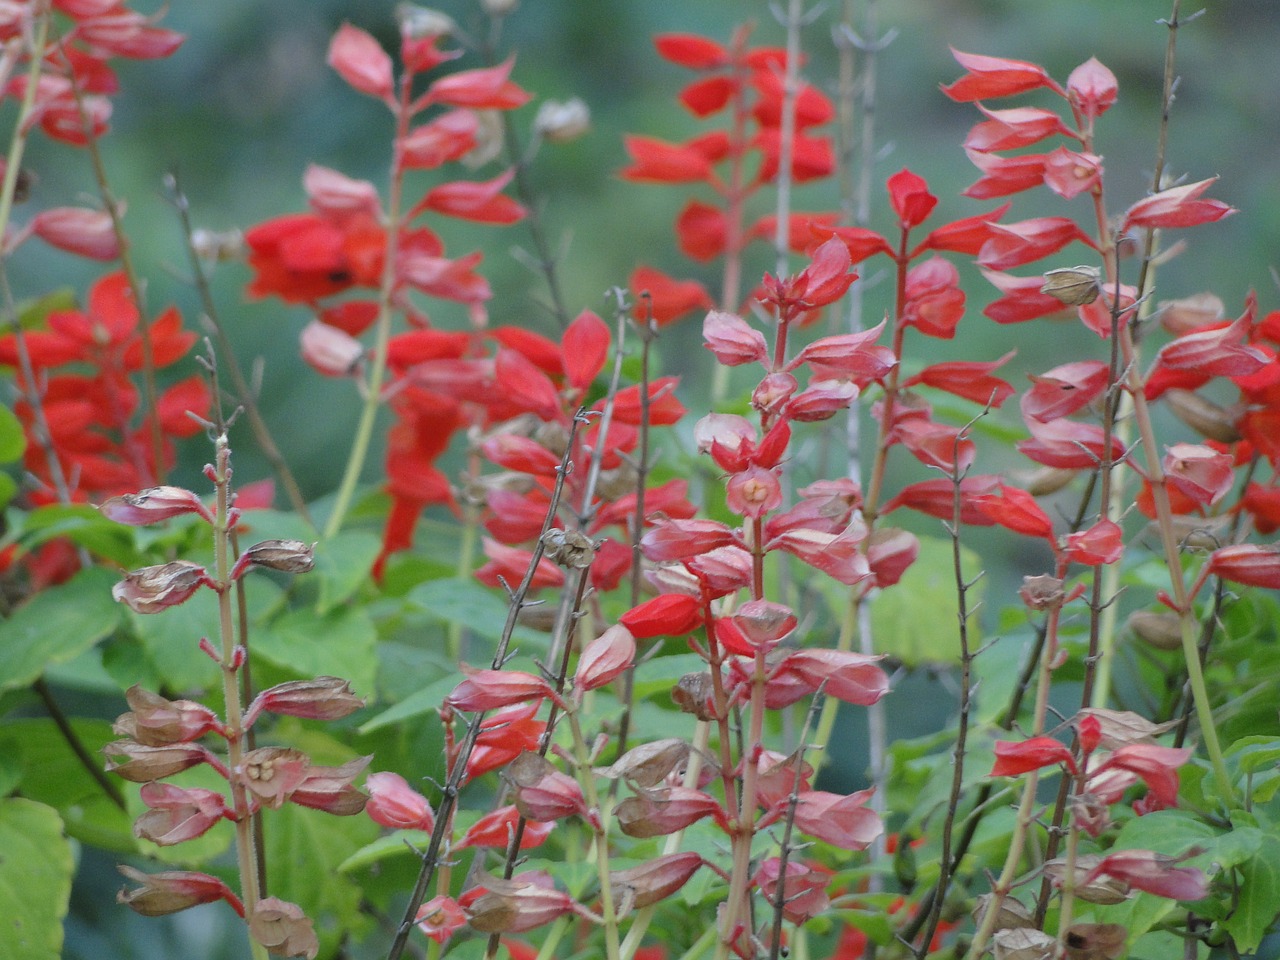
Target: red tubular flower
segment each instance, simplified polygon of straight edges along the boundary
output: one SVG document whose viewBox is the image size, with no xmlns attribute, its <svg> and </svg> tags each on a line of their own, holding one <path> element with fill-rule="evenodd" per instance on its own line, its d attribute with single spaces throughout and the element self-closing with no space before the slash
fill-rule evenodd
<svg viewBox="0 0 1280 960">
<path fill-rule="evenodd" d="M 147 874 L 122 864 L 119 869 L 129 880 L 142 885 L 131 889 L 122 889 L 117 895 L 117 900 L 143 916 L 161 916 L 178 912 L 197 905 L 225 900 L 240 916 L 244 917 L 244 905 L 222 880 L 203 873 L 184 871 L 169 871 Z"/>
<path fill-rule="evenodd" d="M 1033 419 L 1025 421 L 1033 437 L 1029 440 L 1019 441 L 1016 445 L 1017 450 L 1034 461 L 1047 466 L 1068 469 L 1092 469 L 1100 463 L 1105 455 L 1102 428 L 1092 424 L 1085 424 L 1060 418 L 1043 423 Z M 1112 462 L 1121 461 L 1125 451 L 1118 438 L 1113 437 L 1108 455 Z"/>
<path fill-rule="evenodd" d="M 1043 276 L 1017 277 L 991 270 L 982 269 L 983 276 L 1000 291 L 1002 296 L 984 308 L 983 314 L 999 324 L 1019 323 L 1045 316 L 1062 313 L 1065 308 L 1061 301 L 1041 291 L 1044 281 Z"/>
<path fill-rule="evenodd" d="M 998 495 L 982 495 L 974 498 L 974 504 L 999 525 L 1025 536 L 1040 537 L 1052 542 L 1054 538 L 1052 521 L 1027 491 L 1000 483 Z"/>
<path fill-rule="evenodd" d="M 653 562 L 658 563 L 688 559 L 735 542 L 734 534 L 726 525 L 717 521 L 698 519 L 683 520 L 665 520 L 657 523 L 641 538 L 641 550 L 645 557 Z"/>
<path fill-rule="evenodd" d="M 921 177 L 904 168 L 890 177 L 887 182 L 887 187 L 891 205 L 903 230 L 909 230 L 923 222 L 930 214 L 938 202 L 938 198 L 930 193 L 926 181 Z"/>
<path fill-rule="evenodd" d="M 1102 170 L 1101 157 L 1091 154 L 1076 152 L 1060 146 L 1045 157 L 1044 168 L 1044 183 L 1050 190 L 1068 200 L 1084 192 L 1096 189 L 1101 182 Z"/>
<path fill-rule="evenodd" d="M 955 487 L 950 479 L 940 478 L 920 482 L 906 486 L 885 504 L 881 512 L 885 514 L 901 507 L 907 507 L 941 519 L 951 520 L 954 513 Z M 964 477 L 960 482 L 961 522 L 968 525 L 983 526 L 995 526 L 995 521 L 973 501 L 976 496 L 999 490 L 1000 477 L 995 475 L 970 475 Z"/>
<path fill-rule="evenodd" d="M 1085 879 L 1085 884 L 1101 876 L 1107 876 L 1127 884 L 1131 887 L 1158 896 L 1187 901 L 1201 900 L 1208 896 L 1208 880 L 1199 868 L 1180 868 L 1176 866 L 1180 859 L 1145 850 L 1125 850 L 1112 853 L 1103 858 Z"/>
<path fill-rule="evenodd" d="M 433 169 L 459 159 L 476 147 L 479 122 L 478 114 L 466 109 L 455 109 L 443 113 L 429 122 L 411 130 L 400 144 L 400 163 L 406 169 Z"/>
<path fill-rule="evenodd" d="M 1192 748 L 1172 748 L 1149 743 L 1134 743 L 1118 747 L 1096 770 L 1091 772 L 1091 776 L 1099 775 L 1111 770 L 1123 770 L 1136 775 L 1144 781 L 1153 796 L 1165 807 L 1176 806 L 1179 781 L 1177 770 L 1189 760 L 1193 752 Z"/>
<path fill-rule="evenodd" d="M 455 851 L 469 847 L 503 849 L 508 846 L 520 815 L 514 805 L 506 805 L 482 817 L 466 831 L 460 840 L 452 846 Z M 521 837 L 520 850 L 531 849 L 541 845 L 555 827 L 554 821 L 538 822 L 527 822 Z"/>
<path fill-rule="evenodd" d="M 1242 317 L 1227 325 L 1218 324 L 1186 334 L 1164 346 L 1157 355 L 1155 367 L 1189 371 L 1200 376 L 1247 376 L 1257 372 L 1271 360 L 1270 356 L 1260 348 L 1246 343 L 1253 312 L 1251 304 Z"/>
<path fill-rule="evenodd" d="M 911 254 L 913 258 L 919 253 L 927 249 L 957 252 L 975 256 L 979 253 L 982 247 L 991 237 L 991 224 L 999 220 L 1011 205 L 1007 203 L 992 211 L 944 224 L 930 232 L 925 239 Z"/>
<path fill-rule="evenodd" d="M 995 746 L 996 761 L 988 776 L 1016 776 L 1046 767 L 1062 764 L 1074 775 L 1077 769 L 1070 749 L 1060 742 L 1050 737 L 1041 736 L 1018 742 L 996 741 Z"/>
<path fill-rule="evenodd" d="M 425 902 L 419 909 L 415 917 L 415 925 L 429 938 L 440 944 L 446 943 L 452 935 L 466 925 L 467 919 L 464 910 L 452 897 L 440 895 Z"/>
<path fill-rule="evenodd" d="M 702 605 L 696 597 L 680 594 L 665 593 L 657 596 L 636 606 L 619 617 L 619 621 L 636 639 L 646 639 L 658 636 L 681 636 L 697 628 L 703 621 Z"/>
<path fill-rule="evenodd" d="M 810 529 L 798 528 L 785 531 L 767 542 L 766 550 L 783 550 L 840 582 L 850 586 L 860 583 L 871 575 L 866 556 L 858 548 L 865 534 L 865 529 L 851 529 L 839 534 Z"/>
<path fill-rule="evenodd" d="M 1280 589 L 1280 545 L 1265 545 L 1242 544 L 1219 548 L 1211 554 L 1207 568 L 1211 574 L 1238 584 L 1276 589 Z"/>
<path fill-rule="evenodd" d="M 518 671 L 468 668 L 464 665 L 462 669 L 467 675 L 446 699 L 446 703 L 454 709 L 469 712 L 485 711 L 544 698 L 556 699 L 554 692 L 545 680 L 540 677 Z"/>
<path fill-rule="evenodd" d="M 1122 230 L 1127 231 L 1136 227 L 1148 229 L 1186 227 L 1217 221 L 1237 211 L 1221 201 L 1199 199 L 1204 192 L 1216 181 L 1217 177 L 1164 190 L 1134 204 L 1126 212 Z"/>
<path fill-rule="evenodd" d="M 968 73 L 952 84 L 941 88 L 946 95 L 957 102 L 967 102 L 1012 96 L 1042 87 L 1046 87 L 1060 94 L 1066 94 L 1048 75 L 1042 67 L 1030 62 L 966 53 L 951 48 L 952 55 Z"/>
<path fill-rule="evenodd" d="M 126 494 L 105 500 L 99 507 L 100 513 L 117 522 L 132 525 L 146 525 L 179 516 L 193 513 L 210 523 L 214 521 L 208 510 L 194 492 L 176 486 L 162 486 L 145 489 L 135 494 Z"/>
<path fill-rule="evenodd" d="M 355 90 L 389 101 L 393 91 L 392 65 L 390 58 L 374 38 L 364 31 L 347 23 L 342 26 L 331 40 L 327 61 Z"/>
<path fill-rule="evenodd" d="M 771 857 L 763 861 L 753 879 L 768 902 L 777 902 L 780 885 L 784 917 L 792 923 L 801 924 L 826 912 L 830 907 L 830 901 L 825 891 L 829 881 L 828 876 L 794 860 L 787 861 L 784 877 L 781 858 Z"/>
<path fill-rule="evenodd" d="M 690 200 L 679 215 L 675 224 L 677 238 L 681 251 L 694 260 L 704 262 L 715 258 L 724 253 L 727 233 L 727 221 L 724 214 L 720 209 L 696 200 Z"/>
<path fill-rule="evenodd" d="M 989 362 L 952 361 L 931 365 L 903 383 L 901 387 L 908 388 L 917 384 L 924 384 L 993 408 L 998 408 L 1011 395 L 1015 392 L 1013 387 L 1005 381 L 991 375 L 991 371 L 1008 362 L 1016 352 L 1010 351 L 998 360 Z"/>
<path fill-rule="evenodd" d="M 585 309 L 566 329 L 562 337 L 565 375 L 569 384 L 578 390 L 586 390 L 600 373 L 607 359 L 611 343 L 610 329 L 599 316 Z"/>
<path fill-rule="evenodd" d="M 1108 519 L 1102 519 L 1085 531 L 1069 534 L 1066 539 L 1067 558 L 1072 562 L 1092 566 L 1109 564 L 1118 561 L 1123 553 L 1123 531 L 1118 524 Z"/>
</svg>

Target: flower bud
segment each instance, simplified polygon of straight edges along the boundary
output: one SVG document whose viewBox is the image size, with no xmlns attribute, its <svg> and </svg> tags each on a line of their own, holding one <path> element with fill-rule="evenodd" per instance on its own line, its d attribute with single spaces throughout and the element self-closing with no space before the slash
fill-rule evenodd
<svg viewBox="0 0 1280 960">
<path fill-rule="evenodd" d="M 623 833 L 634 838 L 648 838 L 668 835 L 684 829 L 703 818 L 719 813 L 718 821 L 724 821 L 723 810 L 714 798 L 702 791 L 681 786 L 676 786 L 642 793 L 624 800 L 615 808 L 614 814 Z"/>
<path fill-rule="evenodd" d="M 506 768 L 505 775 L 514 784 L 515 806 L 526 819 L 542 821 L 556 820 L 576 814 L 590 817 L 581 788 L 575 779 L 556 770 L 549 761 L 537 753 L 525 751 Z"/>
<path fill-rule="evenodd" d="M 817 422 L 829 419 L 840 411 L 848 408 L 859 395 L 860 391 L 858 385 L 850 381 L 833 379 L 821 379 L 812 381 L 808 387 L 789 400 L 785 406 L 785 417 L 790 420 L 804 422 Z"/>
<path fill-rule="evenodd" d="M 301 806 L 321 810 L 336 816 L 352 816 L 364 811 L 368 797 L 353 786 L 353 781 L 370 763 L 372 755 L 356 758 L 336 767 L 312 765 L 308 768 L 304 777 L 290 795 L 290 801 Z"/>
<path fill-rule="evenodd" d="M 223 881 L 203 873 L 184 871 L 170 871 L 148 874 L 126 865 L 121 865 L 117 868 L 125 877 L 142 886 L 132 889 L 121 889 L 117 894 L 117 902 L 126 905 L 141 915 L 151 917 L 167 915 L 198 905 L 225 899 L 243 916 L 243 905 Z"/>
<path fill-rule="evenodd" d="M 296 574 L 310 572 L 314 567 L 314 544 L 309 545 L 304 542 L 296 540 L 268 540 L 254 544 L 245 550 L 237 564 L 237 568 L 250 565 L 260 566 L 286 573 Z"/>
<path fill-rule="evenodd" d="M 133 831 L 135 836 L 163 846 L 177 844 L 201 836 L 228 814 L 223 795 L 214 791 L 196 788 L 184 788 L 150 781 L 141 788 L 141 798 L 150 809 L 135 821 Z"/>
<path fill-rule="evenodd" d="M 635 639 L 625 626 L 615 625 L 589 644 L 579 658 L 574 680 L 575 689 L 583 691 L 596 689 L 609 683 L 627 670 L 634 663 L 636 652 Z"/>
<path fill-rule="evenodd" d="M 146 746 L 130 740 L 121 740 L 105 744 L 103 751 L 107 758 L 106 770 L 133 782 L 145 783 L 165 778 L 209 760 L 211 754 L 199 744 L 177 743 L 160 746 Z"/>
<path fill-rule="evenodd" d="M 764 335 L 735 314 L 712 310 L 706 317 L 703 328 L 704 346 L 711 350 L 720 364 L 727 366 L 735 366 L 753 362 L 764 362 L 769 354 Z"/>
<path fill-rule="evenodd" d="M 298 905 L 272 897 L 258 900 L 249 918 L 249 931 L 254 940 L 266 947 L 272 953 L 282 956 L 303 956 L 310 960 L 318 955 L 319 944 L 311 921 Z"/>
<path fill-rule="evenodd" d="M 401 775 L 391 772 L 377 772 L 369 775 L 364 785 L 369 795 L 364 811 L 379 825 L 394 829 L 413 829 L 431 832 L 434 827 L 434 815 L 426 798 L 412 789 Z"/>
<path fill-rule="evenodd" d="M 485 876 L 480 886 L 485 892 L 465 907 L 470 926 L 482 934 L 524 932 L 546 924 L 567 913 L 574 912 L 578 905 L 566 894 L 556 889 L 550 876 L 540 871 L 528 871 L 508 880 Z"/>
<path fill-rule="evenodd" d="M 1088 304 L 1096 300 L 1101 291 L 1101 274 L 1098 268 L 1090 266 L 1076 266 L 1078 267 L 1051 270 L 1044 273 L 1044 283 L 1040 289 L 1041 293 L 1051 296 L 1068 306 L 1079 306 Z"/>
<path fill-rule="evenodd" d="M 146 746 L 159 746 L 195 740 L 211 731 L 221 731 L 222 726 L 214 712 L 200 704 L 186 700 L 171 701 L 138 685 L 134 685 L 126 693 L 126 699 L 133 710 L 118 717 L 112 730 L 122 736 L 129 737 Z"/>
<path fill-rule="evenodd" d="M 640 909 L 660 901 L 681 888 L 704 862 L 699 853 L 683 852 L 660 857 L 626 870 L 612 872 L 609 878 L 614 902 L 620 905 L 619 913 L 625 913 L 627 908 Z"/>
<path fill-rule="evenodd" d="M 196 513 L 208 522 L 213 519 L 195 492 L 174 486 L 159 486 L 145 489 L 134 494 L 126 494 L 105 500 L 99 507 L 100 513 L 117 522 L 132 525 L 145 525 L 189 513 Z"/>
<path fill-rule="evenodd" d="M 299 750 L 279 747 L 266 747 L 246 752 L 240 768 L 240 778 L 247 791 L 274 809 L 278 809 L 306 779 L 310 765 L 310 759 Z"/>
<path fill-rule="evenodd" d="M 336 720 L 347 716 L 366 705 L 365 701 L 354 694 L 348 681 L 335 677 L 322 676 L 312 680 L 290 681 L 276 685 L 258 694 L 245 716 L 245 725 L 249 726 L 260 712 L 265 711 L 279 715 L 319 720 Z"/>
<path fill-rule="evenodd" d="M 691 751 L 689 744 L 678 738 L 667 738 L 637 746 L 626 753 L 612 765 L 601 772 L 604 776 L 615 779 L 621 778 L 638 787 L 653 787 L 663 782 L 674 772 L 683 769 Z M 692 678 L 707 676 L 703 674 L 691 674 Z"/>
<path fill-rule="evenodd" d="M 125 604 L 136 613 L 143 614 L 157 613 L 167 608 L 183 603 L 201 586 L 210 582 L 205 568 L 189 561 L 179 560 L 164 564 L 141 568 L 126 574 L 125 579 L 114 585 L 112 593 L 114 599 Z"/>
<path fill-rule="evenodd" d="M 584 135 L 590 129 L 590 112 L 585 102 L 576 96 L 566 101 L 545 101 L 540 105 L 534 120 L 534 132 L 544 140 L 554 143 L 567 143 Z"/>
</svg>

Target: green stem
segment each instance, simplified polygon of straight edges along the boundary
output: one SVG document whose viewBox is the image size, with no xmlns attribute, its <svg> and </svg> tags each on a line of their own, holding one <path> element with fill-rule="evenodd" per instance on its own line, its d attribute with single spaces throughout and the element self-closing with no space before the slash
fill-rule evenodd
<svg viewBox="0 0 1280 960">
<path fill-rule="evenodd" d="M 587 745 L 583 737 L 576 709 L 568 711 L 567 715 L 573 740 L 574 755 L 579 777 L 589 809 L 597 811 L 599 823 L 593 826 L 595 855 L 600 881 L 600 903 L 605 932 L 607 960 L 621 960 L 618 920 L 610 882 L 610 872 L 608 834 L 609 810 L 603 807 L 596 787 Z"/>
<path fill-rule="evenodd" d="M 400 146 L 408 132 L 410 118 L 411 74 L 401 79 L 400 103 L 396 115 L 397 128 L 391 168 L 387 216 L 385 227 L 387 240 L 378 297 L 378 314 L 375 326 L 375 338 L 363 405 L 347 462 L 332 511 L 324 528 L 324 540 L 331 540 L 341 528 L 352 501 L 362 473 L 371 442 L 387 371 L 387 357 L 392 318 L 392 300 L 397 278 L 396 260 L 398 256 L 404 169 L 401 161 Z"/>
</svg>

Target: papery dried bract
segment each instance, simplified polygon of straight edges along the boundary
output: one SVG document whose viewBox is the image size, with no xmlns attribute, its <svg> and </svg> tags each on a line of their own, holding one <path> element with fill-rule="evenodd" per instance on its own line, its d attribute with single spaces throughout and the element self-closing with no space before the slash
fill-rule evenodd
<svg viewBox="0 0 1280 960">
<path fill-rule="evenodd" d="M 170 871 L 148 874 L 126 865 L 121 865 L 117 868 L 127 879 L 141 885 L 132 889 L 121 889 L 117 894 L 117 901 L 144 916 L 155 917 L 175 913 L 197 905 L 225 900 L 243 917 L 244 910 L 239 900 L 222 880 L 203 873 L 184 871 Z"/>
<path fill-rule="evenodd" d="M 575 690 L 592 690 L 607 684 L 629 669 L 634 662 L 636 651 L 635 638 L 626 626 L 620 624 L 611 627 L 587 646 L 580 656 L 574 679 Z"/>
<path fill-rule="evenodd" d="M 126 692 L 126 699 L 132 710 L 118 717 L 113 726 L 113 731 L 120 735 L 129 737 L 146 746 L 161 746 L 195 740 L 209 732 L 223 730 L 215 712 L 203 705 L 189 700 L 171 701 L 136 684 Z"/>
<path fill-rule="evenodd" d="M 456 686 L 446 701 L 453 709 L 470 712 L 483 711 L 553 696 L 553 692 L 546 680 L 534 675 L 516 671 L 470 668 L 465 666 L 461 667 L 468 676 Z"/>
<path fill-rule="evenodd" d="M 166 485 L 144 489 L 134 494 L 126 494 L 110 498 L 100 503 L 99 510 L 103 515 L 116 522 L 132 525 L 144 525 L 191 513 L 195 513 L 207 521 L 212 520 L 208 511 L 195 492 L 179 487 Z"/>
<path fill-rule="evenodd" d="M 1237 211 L 1221 201 L 1200 199 L 1201 195 L 1216 181 L 1217 177 L 1163 190 L 1132 205 L 1125 214 L 1123 231 L 1138 227 L 1149 229 L 1187 227 L 1217 221 Z"/>
<path fill-rule="evenodd" d="M 178 560 L 164 564 L 141 568 L 126 574 L 125 579 L 114 585 L 112 593 L 114 599 L 125 604 L 137 614 L 153 614 L 184 602 L 202 585 L 208 583 L 208 575 L 204 567 L 190 561 Z"/>
<path fill-rule="evenodd" d="M 268 897 L 258 901 L 249 917 L 249 929 L 252 937 L 274 954 L 290 957 L 301 955 L 311 960 L 319 953 L 319 943 L 311 921 L 298 905 L 272 897 Z"/>
<path fill-rule="evenodd" d="M 629 909 L 642 909 L 664 899 L 682 887 L 703 863 L 702 857 L 696 853 L 686 852 L 662 856 L 632 868 L 611 872 L 609 879 L 615 903 Z"/>
<path fill-rule="evenodd" d="M 227 812 L 224 797 L 215 791 L 196 788 L 184 788 L 157 782 L 148 782 L 141 789 L 141 798 L 150 809 L 135 821 L 133 831 L 135 836 L 163 846 L 181 843 L 201 836 L 222 819 Z"/>
<path fill-rule="evenodd" d="M 210 761 L 210 754 L 203 746 L 189 743 L 176 743 L 160 746 L 146 746 L 130 740 L 121 740 L 105 744 L 103 751 L 107 758 L 106 770 L 133 782 L 143 783 L 163 779 L 202 763 Z"/>
</svg>

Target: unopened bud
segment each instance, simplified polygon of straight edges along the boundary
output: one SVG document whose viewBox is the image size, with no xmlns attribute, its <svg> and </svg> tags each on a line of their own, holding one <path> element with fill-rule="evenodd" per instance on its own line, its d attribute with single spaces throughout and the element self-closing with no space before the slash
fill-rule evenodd
<svg viewBox="0 0 1280 960">
<path fill-rule="evenodd" d="M 1128 618 L 1128 626 L 1135 636 L 1154 648 L 1161 650 L 1176 650 L 1182 647 L 1182 634 L 1181 621 L 1178 615 L 1172 612 L 1137 611 Z"/>
<path fill-rule="evenodd" d="M 1098 268 L 1089 266 L 1076 267 L 1051 270 L 1045 273 L 1041 293 L 1051 296 L 1069 306 L 1079 306 L 1091 303 L 1099 296 L 1101 289 L 1101 274 Z"/>
<path fill-rule="evenodd" d="M 204 567 L 188 561 L 179 560 L 164 564 L 141 568 L 126 574 L 125 579 L 115 585 L 112 592 L 114 599 L 125 604 L 137 614 L 153 614 L 184 602 L 202 585 L 209 581 Z"/>
<path fill-rule="evenodd" d="M 615 903 L 626 904 L 633 909 L 641 909 L 660 901 L 681 888 L 704 863 L 699 853 L 683 852 L 660 857 L 632 868 L 611 873 L 609 878 Z"/>
<path fill-rule="evenodd" d="M 198 905 L 225 899 L 243 915 L 243 908 L 236 897 L 223 881 L 203 873 L 184 871 L 172 871 L 148 874 L 126 865 L 117 867 L 125 877 L 141 886 L 131 889 L 121 889 L 117 894 L 117 902 L 126 905 L 141 915 L 153 917 L 171 914 Z"/>
<path fill-rule="evenodd" d="M 196 513 L 208 521 L 212 519 L 200 499 L 194 492 L 175 486 L 159 486 L 146 489 L 134 494 L 126 494 L 105 500 L 99 507 L 100 513 L 117 522 L 132 525 L 145 525 L 189 513 Z"/>
<path fill-rule="evenodd" d="M 575 689 L 583 691 L 596 689 L 609 683 L 627 670 L 634 663 L 636 652 L 635 639 L 625 626 L 614 625 L 589 644 L 580 656 L 574 679 Z"/>
<path fill-rule="evenodd" d="M 575 97 L 565 101 L 544 101 L 540 106 L 534 121 L 534 132 L 545 140 L 554 143 L 566 143 L 578 138 L 590 129 L 590 112 L 585 102 L 579 98 Z"/>
<path fill-rule="evenodd" d="M 556 770 L 552 764 L 536 752 L 526 751 L 516 758 L 503 773 L 514 784 L 515 804 L 521 815 L 531 820 L 544 821 L 556 820 L 576 814 L 587 816 L 588 812 L 581 788 L 573 778 Z"/>
<path fill-rule="evenodd" d="M 1228 410 L 1206 399 L 1195 392 L 1178 388 L 1171 388 L 1164 392 L 1163 399 L 1171 411 L 1183 422 L 1206 438 L 1228 444 L 1241 440 L 1241 435 L 1236 426 L 1237 417 Z"/>
<path fill-rule="evenodd" d="M 261 692 L 246 713 L 245 726 L 251 724 L 251 718 L 264 710 L 276 714 L 319 720 L 335 720 L 348 716 L 365 705 L 365 701 L 354 694 L 348 681 L 341 678 L 324 676 L 309 680 L 284 682 Z"/>
<path fill-rule="evenodd" d="M 126 700 L 133 709 L 117 718 L 112 730 L 119 735 L 130 737 L 146 746 L 159 746 L 192 741 L 211 731 L 222 730 L 215 712 L 202 705 L 188 700 L 171 701 L 136 684 L 126 692 Z"/>
<path fill-rule="evenodd" d="M 258 900 L 249 918 L 249 930 L 254 940 L 276 955 L 291 957 L 301 955 L 311 960 L 319 953 L 319 944 L 311 921 L 298 905 L 272 897 Z"/>
<path fill-rule="evenodd" d="M 270 540 L 257 543 L 246 549 L 236 567 L 254 565 L 292 574 L 310 572 L 314 567 L 314 546 L 298 540 Z"/>
<path fill-rule="evenodd" d="M 574 912 L 578 905 L 566 894 L 556 889 L 550 876 L 540 871 L 527 871 L 508 880 L 485 876 L 481 886 L 487 891 L 465 908 L 470 927 L 483 934 L 525 932 L 550 922 L 566 913 Z"/>
<path fill-rule="evenodd" d="M 103 751 L 107 758 L 106 770 L 132 782 L 144 783 L 163 779 L 207 761 L 211 757 L 205 747 L 188 743 L 179 743 L 162 746 L 146 746 L 131 740 L 121 740 L 105 744 Z"/>
</svg>

